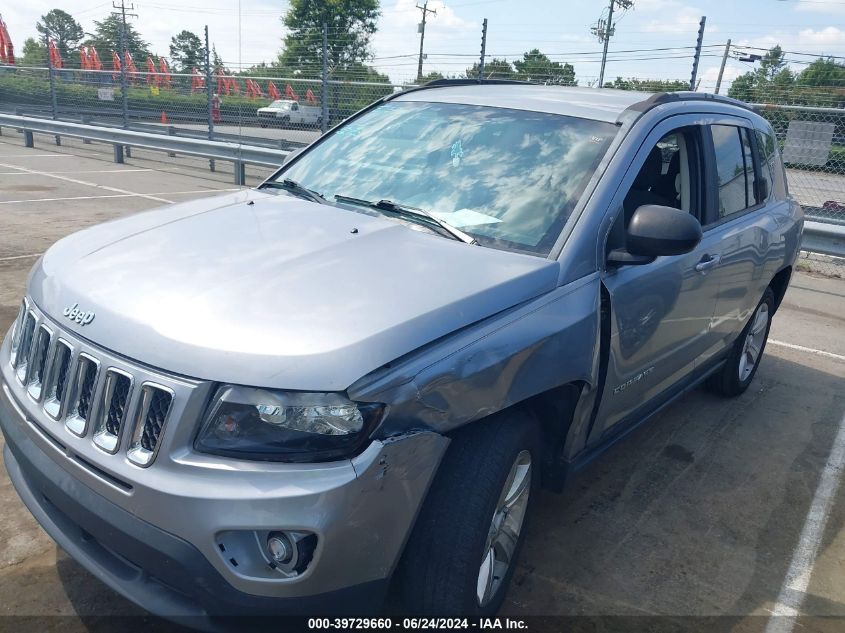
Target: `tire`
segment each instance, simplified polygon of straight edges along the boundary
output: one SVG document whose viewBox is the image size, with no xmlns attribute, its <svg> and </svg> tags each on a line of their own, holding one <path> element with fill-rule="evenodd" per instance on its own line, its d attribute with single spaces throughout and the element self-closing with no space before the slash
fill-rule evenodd
<svg viewBox="0 0 845 633">
<path fill-rule="evenodd" d="M 406 612 L 419 615 L 491 616 L 497 612 L 504 598 L 526 531 L 526 519 L 538 488 L 541 462 L 539 425 L 527 414 L 515 411 L 496 415 L 456 431 L 440 466 L 415 524 L 398 569 L 398 595 Z M 483 599 L 479 599 L 479 586 L 482 569 L 489 570 L 496 551 L 503 558 L 506 544 L 512 544 L 508 566 L 493 576 L 485 574 L 486 579 L 499 578 L 483 585 L 490 590 Z M 522 482 L 527 495 L 523 502 L 518 494 L 506 495 L 507 490 L 515 491 L 520 486 L 515 482 Z M 498 519 L 506 529 L 499 531 L 493 547 L 489 546 Z M 513 499 L 509 513 L 498 512 L 503 500 Z M 515 540 L 504 536 L 518 524 Z"/>
<path fill-rule="evenodd" d="M 723 368 L 708 379 L 707 384 L 708 388 L 717 394 L 727 397 L 734 397 L 743 393 L 751 383 L 759 366 L 767 341 L 775 306 L 774 292 L 768 286 L 762 298 L 745 327 L 735 341 L 733 348 Z M 757 349 L 756 355 L 752 352 Z"/>
</svg>

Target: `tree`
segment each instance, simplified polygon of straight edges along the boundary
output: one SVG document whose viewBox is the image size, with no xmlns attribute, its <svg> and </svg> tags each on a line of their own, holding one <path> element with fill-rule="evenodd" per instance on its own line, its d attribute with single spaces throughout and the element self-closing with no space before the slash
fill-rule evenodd
<svg viewBox="0 0 845 633">
<path fill-rule="evenodd" d="M 47 49 L 46 45 L 38 41 L 31 36 L 24 41 L 22 49 L 22 55 L 18 62 L 19 66 L 45 66 L 47 63 Z"/>
<path fill-rule="evenodd" d="M 284 48 L 279 56 L 278 65 L 299 70 L 303 77 L 319 77 L 322 66 L 322 25 L 326 23 L 328 30 L 328 42 L 327 53 L 329 69 L 334 77 L 335 71 L 364 61 L 370 57 L 370 41 L 377 28 L 377 20 L 380 14 L 379 0 L 290 0 L 289 8 L 282 20 L 288 32 L 284 40 Z"/>
<path fill-rule="evenodd" d="M 484 73 L 484 79 L 513 79 L 516 73 L 510 62 L 505 59 L 500 59 L 494 58 L 485 62 Z M 479 74 L 479 65 L 477 61 L 472 67 L 466 69 L 466 76 L 469 78 L 478 78 Z"/>
<path fill-rule="evenodd" d="M 785 55 L 780 46 L 776 45 L 769 50 L 762 58 L 760 62 L 760 66 L 756 72 L 759 82 L 772 81 L 786 67 Z"/>
<path fill-rule="evenodd" d="M 63 60 L 68 61 L 72 58 L 72 54 L 78 56 L 78 47 L 85 34 L 80 24 L 68 13 L 60 9 L 54 9 L 43 15 L 36 25 L 36 29 L 42 36 L 42 42 L 46 35 L 54 41 Z"/>
<path fill-rule="evenodd" d="M 783 52 L 778 44 L 767 52 L 760 60 L 760 66 L 754 70 L 744 74 L 734 80 L 728 92 L 728 96 L 750 102 L 769 102 L 782 103 L 794 101 L 794 74 L 787 68 Z"/>
<path fill-rule="evenodd" d="M 216 69 L 224 67 L 222 58 L 219 55 L 216 49 L 216 45 L 212 44 L 211 59 L 211 63 L 212 69 Z"/>
<path fill-rule="evenodd" d="M 102 59 L 106 59 L 107 51 L 120 52 L 120 35 L 122 24 L 122 17 L 118 14 L 111 14 L 102 21 L 95 21 L 95 31 L 84 44 L 94 46 L 98 51 Z M 151 55 L 148 43 L 144 41 L 131 24 L 127 22 L 125 37 L 126 48 L 135 61 L 136 65 L 140 68 L 146 57 Z"/>
<path fill-rule="evenodd" d="M 845 65 L 837 62 L 830 58 L 820 58 L 815 60 L 802 70 L 795 79 L 798 85 L 806 86 L 829 87 L 836 87 L 840 88 L 845 87 Z"/>
<path fill-rule="evenodd" d="M 171 42 L 169 46 L 170 58 L 175 70 L 184 73 L 190 73 L 193 68 L 204 68 L 205 64 L 205 48 L 203 43 L 197 35 L 187 30 L 183 30 L 171 38 Z"/>
<path fill-rule="evenodd" d="M 568 63 L 563 64 L 551 60 L 536 48 L 523 54 L 523 60 L 517 60 L 513 64 L 516 70 L 516 79 L 560 85 L 576 85 L 574 66 Z"/>
<path fill-rule="evenodd" d="M 728 96 L 742 101 L 753 101 L 754 90 L 755 86 L 755 74 L 752 72 L 748 72 L 733 80 L 728 92 Z"/>
<path fill-rule="evenodd" d="M 606 82 L 603 87 L 625 90 L 652 92 L 669 92 L 689 90 L 689 83 L 679 80 L 654 80 L 630 78 L 624 79 L 618 77 L 612 82 Z"/>
<path fill-rule="evenodd" d="M 444 75 L 437 71 L 432 71 L 422 76 L 418 81 L 415 81 L 415 83 L 420 84 L 424 84 L 432 81 L 444 79 Z"/>
</svg>

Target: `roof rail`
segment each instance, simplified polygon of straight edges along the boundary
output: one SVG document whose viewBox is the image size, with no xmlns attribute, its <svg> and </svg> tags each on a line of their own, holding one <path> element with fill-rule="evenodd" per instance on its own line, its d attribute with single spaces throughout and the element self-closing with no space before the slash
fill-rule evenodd
<svg viewBox="0 0 845 633">
<path fill-rule="evenodd" d="M 744 102 L 726 96 L 707 93 L 688 91 L 679 91 L 675 92 L 664 92 L 656 93 L 644 100 L 631 105 L 625 109 L 644 113 L 652 108 L 662 104 L 680 101 L 712 101 L 734 106 L 753 111 L 753 108 Z"/>
<path fill-rule="evenodd" d="M 418 91 L 437 88 L 472 85 L 501 85 L 505 84 L 522 85 L 538 85 L 533 82 L 505 79 L 493 78 L 487 79 L 457 78 L 453 79 L 444 78 L 432 80 L 424 84 L 413 86 L 387 96 L 384 100 L 391 100 L 399 96 Z"/>
<path fill-rule="evenodd" d="M 498 85 L 503 84 L 532 85 L 532 82 L 517 80 L 494 78 L 443 78 L 433 80 L 421 85 L 420 87 L 430 87 L 453 86 L 467 85 L 484 84 Z"/>
</svg>

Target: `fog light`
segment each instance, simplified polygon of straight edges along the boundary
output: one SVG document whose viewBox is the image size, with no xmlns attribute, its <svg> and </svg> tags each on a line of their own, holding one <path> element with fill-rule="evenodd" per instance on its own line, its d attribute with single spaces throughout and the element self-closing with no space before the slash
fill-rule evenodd
<svg viewBox="0 0 845 633">
<path fill-rule="evenodd" d="M 271 560 L 279 565 L 284 565 L 292 561 L 293 555 L 293 547 L 287 536 L 279 532 L 274 532 L 269 534 L 267 542 L 267 547 Z"/>
</svg>

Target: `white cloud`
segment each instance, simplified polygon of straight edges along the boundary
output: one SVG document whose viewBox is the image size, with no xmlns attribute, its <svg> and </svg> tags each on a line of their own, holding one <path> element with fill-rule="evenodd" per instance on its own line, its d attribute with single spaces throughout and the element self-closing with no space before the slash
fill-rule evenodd
<svg viewBox="0 0 845 633">
<path fill-rule="evenodd" d="M 696 33 L 698 30 L 701 16 L 704 15 L 703 11 L 697 8 L 688 6 L 680 6 L 677 10 L 665 12 L 659 19 L 654 19 L 645 24 L 644 30 L 649 32 L 660 33 L 671 33 L 675 34 Z M 715 27 L 707 26 L 705 32 L 712 33 L 717 30 Z M 674 4 L 670 6 L 678 6 Z"/>
<path fill-rule="evenodd" d="M 376 52 L 375 67 L 399 81 L 412 79 L 416 76 L 418 56 L 413 51 L 418 51 L 419 43 L 418 25 L 423 16 L 413 0 L 396 0 L 392 5 L 383 6 L 379 29 L 373 39 L 373 47 Z M 473 60 L 461 57 L 447 58 L 443 54 L 477 54 L 480 44 L 481 25 L 464 19 L 441 0 L 429 0 L 427 8 L 436 10 L 436 15 L 428 14 L 425 35 L 425 53 L 430 56 L 424 62 L 424 73 L 436 69 L 446 74 L 463 72 L 466 67 L 471 65 Z"/>
<path fill-rule="evenodd" d="M 829 13 L 838 14 L 845 13 L 845 4 L 840 0 L 814 0 L 811 2 L 795 2 L 795 10 L 802 12 L 825 13 Z"/>
</svg>

